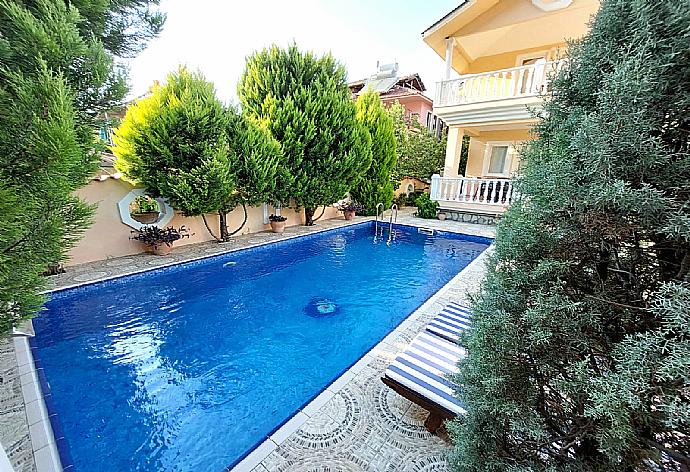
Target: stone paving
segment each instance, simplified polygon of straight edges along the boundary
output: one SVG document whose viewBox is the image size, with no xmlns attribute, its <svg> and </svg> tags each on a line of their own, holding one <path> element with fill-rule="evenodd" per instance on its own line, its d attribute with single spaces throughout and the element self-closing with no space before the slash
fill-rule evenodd
<svg viewBox="0 0 690 472">
<path fill-rule="evenodd" d="M 380 380 L 382 372 L 398 351 L 418 333 L 430 318 L 450 299 L 464 301 L 469 293 L 477 289 L 484 270 L 485 253 L 428 301 L 349 372 L 339 379 L 313 402 L 273 436 L 235 470 L 276 471 L 446 471 L 445 452 L 448 447 L 447 440 L 427 433 L 423 425 L 426 412 L 388 389 Z M 56 289 L 132 273 L 356 223 L 370 219 L 358 217 L 352 222 L 336 219 L 320 221 L 313 227 L 288 227 L 283 235 L 266 232 L 238 236 L 228 243 L 211 242 L 177 247 L 167 256 L 141 254 L 104 260 L 66 268 L 66 273 L 50 277 L 49 288 Z M 36 471 L 31 444 L 27 415 L 21 391 L 21 378 L 11 338 L 1 338 L 0 343 L 0 439 L 16 472 Z M 414 217 L 411 209 L 401 209 L 397 223 L 489 237 L 495 234 L 494 227 L 452 221 L 424 220 Z M 248 469 L 251 458 L 261 460 Z"/>
</svg>

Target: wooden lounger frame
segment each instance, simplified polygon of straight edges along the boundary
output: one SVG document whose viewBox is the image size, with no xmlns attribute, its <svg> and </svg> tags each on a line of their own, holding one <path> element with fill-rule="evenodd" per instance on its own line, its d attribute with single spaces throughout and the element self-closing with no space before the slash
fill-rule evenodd
<svg viewBox="0 0 690 472">
<path fill-rule="evenodd" d="M 388 377 L 383 376 L 382 382 L 404 397 L 428 411 L 429 415 L 425 421 L 424 425 L 430 433 L 435 434 L 445 420 L 455 418 L 456 414 L 440 406 L 421 396 L 409 388 Z"/>
</svg>

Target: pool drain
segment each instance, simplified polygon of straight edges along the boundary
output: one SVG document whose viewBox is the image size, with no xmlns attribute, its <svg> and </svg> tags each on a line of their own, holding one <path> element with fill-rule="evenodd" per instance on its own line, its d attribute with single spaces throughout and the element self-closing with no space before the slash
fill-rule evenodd
<svg viewBox="0 0 690 472">
<path fill-rule="evenodd" d="M 303 311 L 309 316 L 318 318 L 319 317 L 331 316 L 339 312 L 339 308 L 335 302 L 329 299 L 325 298 L 316 297 L 311 299 Z"/>
</svg>

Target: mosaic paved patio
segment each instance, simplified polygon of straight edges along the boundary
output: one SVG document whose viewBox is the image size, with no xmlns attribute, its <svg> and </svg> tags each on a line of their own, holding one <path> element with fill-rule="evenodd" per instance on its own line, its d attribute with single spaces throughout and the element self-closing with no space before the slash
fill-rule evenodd
<svg viewBox="0 0 690 472">
<path fill-rule="evenodd" d="M 430 318 L 449 300 L 463 301 L 476 289 L 484 271 L 485 253 L 430 299 L 366 356 L 245 459 L 235 470 L 276 471 L 446 471 L 445 454 L 449 445 L 442 431 L 440 436 L 429 435 L 424 428 L 425 411 L 388 389 L 380 380 L 382 372 L 395 355 L 419 332 Z M 356 218 L 353 223 L 338 219 L 321 221 L 314 227 L 291 227 L 282 235 L 266 232 L 240 236 L 227 243 L 206 243 L 177 247 L 170 256 L 137 255 L 110 259 L 67 268 L 66 273 L 50 278 L 50 288 L 59 288 L 149 269 L 360 222 L 367 218 Z M 46 470 L 45 458 L 38 456 L 34 459 L 30 431 L 36 427 L 34 416 L 25 407 L 21 386 L 26 377 L 26 365 L 18 365 L 11 339 L 0 339 L 0 439 L 16 472 Z M 494 227 L 449 221 L 425 220 L 413 217 L 410 209 L 402 209 L 398 217 L 398 223 L 489 237 L 494 237 Z"/>
</svg>

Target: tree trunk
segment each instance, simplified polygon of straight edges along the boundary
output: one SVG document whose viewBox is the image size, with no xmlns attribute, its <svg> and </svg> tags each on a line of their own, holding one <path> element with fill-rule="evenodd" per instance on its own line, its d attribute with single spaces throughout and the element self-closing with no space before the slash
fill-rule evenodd
<svg viewBox="0 0 690 472">
<path fill-rule="evenodd" d="M 312 218 L 312 223 L 319 220 L 324 214 L 325 212 L 326 207 L 324 204 L 322 211 L 318 217 L 316 218 Z"/>
<path fill-rule="evenodd" d="M 305 207 L 305 226 L 311 226 L 315 223 L 313 221 L 314 211 L 316 209 L 309 207 Z"/>
<path fill-rule="evenodd" d="M 239 232 L 245 225 L 247 221 L 248 217 L 247 209 L 245 204 L 243 202 L 242 206 L 244 213 L 244 217 L 243 221 L 239 227 L 231 233 L 228 234 L 228 237 L 233 235 Z"/>
<path fill-rule="evenodd" d="M 219 209 L 218 215 L 219 213 L 220 236 L 220 241 L 229 241 L 230 237 L 227 226 L 227 213 Z"/>
</svg>

